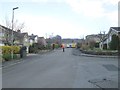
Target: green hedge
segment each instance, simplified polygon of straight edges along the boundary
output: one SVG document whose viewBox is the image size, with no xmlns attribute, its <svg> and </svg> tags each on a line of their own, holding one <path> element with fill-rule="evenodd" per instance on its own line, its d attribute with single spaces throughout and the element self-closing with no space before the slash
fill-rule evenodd
<svg viewBox="0 0 120 90">
<path fill-rule="evenodd" d="M 3 54 L 2 57 L 5 61 L 8 61 L 12 59 L 12 58 L 11 54 Z M 13 54 L 13 59 L 18 59 L 18 58 L 17 54 Z"/>
</svg>

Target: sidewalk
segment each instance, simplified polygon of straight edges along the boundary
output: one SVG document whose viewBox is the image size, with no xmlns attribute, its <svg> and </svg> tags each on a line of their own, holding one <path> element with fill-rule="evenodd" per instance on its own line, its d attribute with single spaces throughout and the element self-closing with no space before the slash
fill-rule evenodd
<svg viewBox="0 0 120 90">
<path fill-rule="evenodd" d="M 80 56 L 93 57 L 108 58 L 118 58 L 118 56 L 114 56 L 104 55 L 95 55 L 82 53 L 80 50 L 76 49 L 73 50 L 73 55 Z"/>
</svg>

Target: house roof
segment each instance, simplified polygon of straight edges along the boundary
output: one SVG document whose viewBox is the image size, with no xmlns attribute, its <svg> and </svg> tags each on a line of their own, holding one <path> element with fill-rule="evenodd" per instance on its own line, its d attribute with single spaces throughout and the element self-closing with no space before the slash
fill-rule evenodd
<svg viewBox="0 0 120 90">
<path fill-rule="evenodd" d="M 119 32 L 120 32 L 120 27 L 111 27 L 111 29 L 113 29 Z"/>
<path fill-rule="evenodd" d="M 29 34 L 29 39 L 34 40 L 36 39 L 34 38 L 38 36 L 36 35 L 32 35 L 34 34 L 30 35 Z"/>
<path fill-rule="evenodd" d="M 0 25 L 0 26 L 6 30 L 8 30 L 12 32 L 12 29 L 6 27 L 2 25 Z M 13 32 L 15 32 L 14 30 Z"/>
<path fill-rule="evenodd" d="M 43 37 L 39 37 L 37 38 L 44 39 L 44 37 Z"/>
</svg>

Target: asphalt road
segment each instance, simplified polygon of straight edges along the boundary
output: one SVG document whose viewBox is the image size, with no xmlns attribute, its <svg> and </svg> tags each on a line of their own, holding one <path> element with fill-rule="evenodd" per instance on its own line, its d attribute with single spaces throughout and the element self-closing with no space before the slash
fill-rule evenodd
<svg viewBox="0 0 120 90">
<path fill-rule="evenodd" d="M 107 87 L 107 88 L 116 87 L 117 89 L 118 85 L 117 83 L 118 77 L 118 69 L 116 69 L 118 66 L 118 59 L 116 58 L 105 58 L 91 57 L 79 56 L 73 55 L 73 52 L 75 52 L 75 50 L 68 48 L 70 49 L 66 49 L 65 52 L 62 52 L 62 50 L 57 50 L 44 54 L 35 55 L 25 58 L 25 60 L 21 60 L 18 64 L 9 66 L 2 69 L 2 87 L 5 88 L 96 88 Z M 113 84 L 109 85 L 112 82 L 109 81 L 113 81 Z M 106 83 L 109 82 L 111 82 L 110 83 Z"/>
</svg>

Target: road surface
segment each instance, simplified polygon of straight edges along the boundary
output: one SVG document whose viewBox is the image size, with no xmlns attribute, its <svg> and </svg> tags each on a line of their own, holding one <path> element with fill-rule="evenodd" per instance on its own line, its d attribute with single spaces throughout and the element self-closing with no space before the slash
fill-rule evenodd
<svg viewBox="0 0 120 90">
<path fill-rule="evenodd" d="M 118 70 L 116 69 L 118 66 L 118 59 L 116 58 L 103 58 L 93 57 L 77 56 L 73 55 L 73 52 L 75 52 L 75 49 L 67 48 L 69 49 L 65 49 L 65 52 L 62 52 L 62 48 L 61 50 L 55 50 L 51 52 L 44 54 L 41 55 L 41 54 L 30 56 L 26 58 L 20 62 L 18 64 L 3 68 L 3 72 L 2 77 L 3 85 L 2 83 L 3 88 L 99 88 L 103 87 L 110 88 L 118 87 L 117 81 L 118 79 Z M 113 81 L 111 85 L 110 84 L 111 82 L 109 81 Z"/>
</svg>

